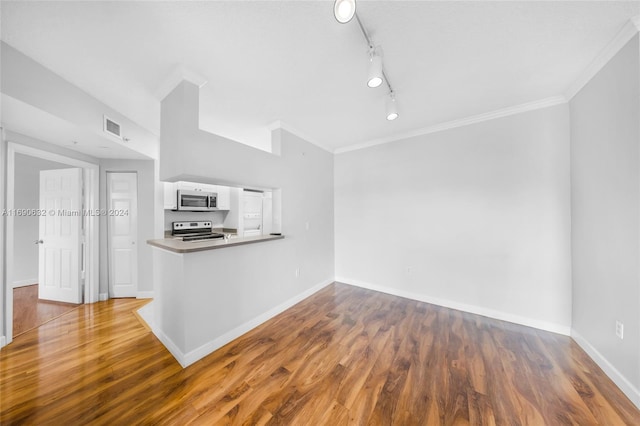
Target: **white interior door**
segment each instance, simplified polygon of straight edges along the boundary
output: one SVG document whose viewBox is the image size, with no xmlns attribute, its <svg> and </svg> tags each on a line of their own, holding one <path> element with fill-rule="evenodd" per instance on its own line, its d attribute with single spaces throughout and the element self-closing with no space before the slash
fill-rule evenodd
<svg viewBox="0 0 640 426">
<path fill-rule="evenodd" d="M 82 205 L 82 169 L 78 168 L 70 169 L 48 170 L 40 172 L 39 206 L 42 213 L 39 218 L 39 231 L 40 239 L 36 242 L 39 246 L 39 298 L 49 300 L 72 303 L 82 303 L 81 273 Z"/>
<path fill-rule="evenodd" d="M 122 297 L 137 297 L 138 266 L 137 239 L 137 173 L 108 172 L 107 177 L 108 209 L 109 283 L 110 296 L 115 298 Z"/>
</svg>

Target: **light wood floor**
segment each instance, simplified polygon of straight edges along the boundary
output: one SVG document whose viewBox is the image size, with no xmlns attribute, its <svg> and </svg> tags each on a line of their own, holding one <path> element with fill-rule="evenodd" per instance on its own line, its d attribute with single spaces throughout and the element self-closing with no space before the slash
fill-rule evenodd
<svg viewBox="0 0 640 426">
<path fill-rule="evenodd" d="M 570 338 L 461 312 L 335 283 L 184 370 L 132 312 L 146 302 L 124 298 L 83 306 L 20 337 L 0 352 L 0 424 L 202 425 L 223 424 L 326 425 L 366 424 L 389 425 L 552 425 L 573 424 L 640 425 L 640 413 Z"/>
<path fill-rule="evenodd" d="M 38 299 L 38 284 L 20 287 L 13 289 L 13 338 L 25 332 L 41 325 L 79 306 L 80 305 L 42 300 Z"/>
</svg>

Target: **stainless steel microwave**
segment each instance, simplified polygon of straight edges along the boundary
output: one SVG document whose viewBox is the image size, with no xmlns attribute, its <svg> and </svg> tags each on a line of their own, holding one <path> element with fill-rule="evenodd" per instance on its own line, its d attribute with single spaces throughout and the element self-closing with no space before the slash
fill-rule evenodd
<svg viewBox="0 0 640 426">
<path fill-rule="evenodd" d="M 218 193 L 188 190 L 177 190 L 177 211 L 214 211 L 218 210 L 217 205 L 217 194 Z"/>
</svg>

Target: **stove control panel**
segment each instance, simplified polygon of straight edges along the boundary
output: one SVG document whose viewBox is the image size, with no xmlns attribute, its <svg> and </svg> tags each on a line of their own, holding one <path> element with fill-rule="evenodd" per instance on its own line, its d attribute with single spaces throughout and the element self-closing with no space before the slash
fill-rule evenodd
<svg viewBox="0 0 640 426">
<path fill-rule="evenodd" d="M 178 222 L 172 222 L 172 230 L 188 231 L 197 230 L 207 229 L 211 230 L 212 224 L 210 221 L 191 221 L 193 222 L 185 221 Z"/>
</svg>

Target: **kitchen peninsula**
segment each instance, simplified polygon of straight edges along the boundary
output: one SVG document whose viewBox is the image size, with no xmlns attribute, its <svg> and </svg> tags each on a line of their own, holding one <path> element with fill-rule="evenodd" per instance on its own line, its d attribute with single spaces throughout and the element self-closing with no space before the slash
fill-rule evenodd
<svg viewBox="0 0 640 426">
<path fill-rule="evenodd" d="M 269 302 L 270 287 L 256 288 L 256 283 L 260 283 L 263 275 L 270 271 L 262 271 L 249 267 L 266 258 L 278 256 L 282 249 L 280 240 L 285 238 L 281 235 L 264 235 L 258 236 L 189 242 L 171 238 L 146 241 L 153 249 L 155 292 L 154 300 L 138 312 L 157 336 L 183 367 L 187 366 L 219 348 L 277 313 Z"/>
<path fill-rule="evenodd" d="M 282 244 L 275 241 L 285 239 L 279 231 L 274 232 L 273 198 L 270 190 L 255 190 L 188 181 L 179 181 L 174 183 L 164 183 L 165 238 L 148 240 L 153 252 L 155 292 L 154 301 L 140 312 L 156 335 L 184 367 L 191 364 L 257 325 L 256 318 L 262 322 L 268 318 L 262 315 L 270 312 L 275 304 L 266 304 L 269 299 L 268 288 L 259 288 L 265 277 L 264 271 L 253 267 L 282 251 Z"/>
</svg>

